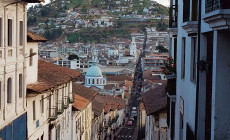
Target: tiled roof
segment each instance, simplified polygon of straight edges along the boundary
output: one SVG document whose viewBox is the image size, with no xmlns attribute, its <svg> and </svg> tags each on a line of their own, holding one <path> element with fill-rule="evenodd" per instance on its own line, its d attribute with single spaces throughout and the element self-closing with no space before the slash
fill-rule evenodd
<svg viewBox="0 0 230 140">
<path fill-rule="evenodd" d="M 77 94 L 75 94 L 74 97 L 74 104 L 73 102 L 72 106 L 74 109 L 75 110 L 79 110 L 80 111 L 86 108 L 90 102 L 89 100 L 84 98 L 85 97 L 80 96 Z"/>
<path fill-rule="evenodd" d="M 27 85 L 27 87 L 28 91 L 37 92 L 42 92 L 50 89 L 68 82 L 76 78 L 80 75 L 80 72 L 76 71 L 77 70 L 72 70 L 65 67 L 59 66 L 43 60 L 39 59 L 38 62 L 38 82 L 30 84 Z"/>
<path fill-rule="evenodd" d="M 147 115 L 151 115 L 158 112 L 167 107 L 167 97 L 165 92 L 165 88 L 166 86 L 164 85 L 160 85 L 162 86 L 159 86 L 155 88 L 153 88 L 149 90 L 143 94 L 143 100 Z"/>
<path fill-rule="evenodd" d="M 107 90 L 112 90 L 113 86 L 114 87 L 116 86 L 113 84 L 108 84 L 104 86 L 104 89 Z"/>
<path fill-rule="evenodd" d="M 98 92 L 82 85 L 75 83 L 73 83 L 73 93 L 78 95 L 90 101 L 92 101 L 94 97 L 98 94 Z"/>
<path fill-rule="evenodd" d="M 117 76 L 107 76 L 107 81 L 123 81 L 127 80 L 131 81 L 134 79 L 129 75 L 121 75 Z"/>
<path fill-rule="evenodd" d="M 98 104 L 103 104 L 104 106 L 104 112 L 106 113 L 110 111 L 111 110 L 113 111 L 117 109 L 121 109 L 125 107 L 126 105 L 126 101 L 120 98 L 115 96 L 116 97 L 112 96 L 108 96 L 98 95 L 94 98 L 93 102 L 100 103 Z"/>
<path fill-rule="evenodd" d="M 30 31 L 27 31 L 27 41 L 30 42 L 43 42 L 47 41 L 47 39 L 41 36 Z"/>
</svg>

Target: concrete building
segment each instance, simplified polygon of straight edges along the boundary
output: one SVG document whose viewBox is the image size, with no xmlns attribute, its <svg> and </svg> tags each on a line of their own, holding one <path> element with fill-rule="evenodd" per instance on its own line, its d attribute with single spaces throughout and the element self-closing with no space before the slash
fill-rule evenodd
<svg viewBox="0 0 230 140">
<path fill-rule="evenodd" d="M 162 70 L 162 67 L 166 66 L 164 64 L 167 60 L 168 55 L 166 54 L 152 54 L 154 55 L 150 55 L 146 57 L 142 58 L 142 66 L 143 70 L 149 70 L 147 69 L 156 70 Z"/>
<path fill-rule="evenodd" d="M 27 51 L 27 12 L 27 3 L 40 2 L 42 1 L 38 0 L 29 0 L 15 1 L 17 0 L 8 1 L 0 0 L 0 139 L 22 140 L 27 139 L 27 117 L 26 112 L 27 108 L 26 101 L 26 86 L 27 72 L 27 59 L 31 58 Z"/>
<path fill-rule="evenodd" d="M 229 45 L 230 41 L 228 36 L 230 35 L 228 18 L 230 7 L 230 1 L 226 0 L 200 0 L 173 0 L 171 3 L 171 14 L 170 20 L 171 40 L 170 46 L 171 52 L 171 56 L 173 56 L 176 61 L 177 66 L 176 89 L 175 117 L 175 121 L 171 120 L 171 124 L 175 124 L 175 128 L 170 135 L 171 139 L 180 139 L 182 140 L 195 138 L 200 140 L 207 139 L 230 139 L 230 132 L 228 130 L 230 112 L 225 108 L 230 105 L 229 98 L 229 85 L 228 87 L 229 79 Z M 173 99 L 171 101 L 170 107 L 172 111 L 174 110 Z M 173 116 L 173 112 L 169 113 Z"/>
</svg>

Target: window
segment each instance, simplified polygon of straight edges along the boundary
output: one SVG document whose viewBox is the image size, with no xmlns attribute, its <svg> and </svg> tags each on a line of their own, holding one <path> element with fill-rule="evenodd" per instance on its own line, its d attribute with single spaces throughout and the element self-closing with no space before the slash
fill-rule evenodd
<svg viewBox="0 0 230 140">
<path fill-rule="evenodd" d="M 8 46 L 12 46 L 12 33 L 13 35 L 12 30 L 12 19 L 8 19 Z"/>
<path fill-rule="evenodd" d="M 22 98 L 23 88 L 23 81 L 22 74 L 19 74 L 19 98 Z"/>
<path fill-rule="evenodd" d="M 29 61 L 29 65 L 32 66 L 33 64 L 33 59 L 32 52 L 33 54 L 33 49 L 30 49 L 30 55 L 29 59 L 30 57 Z"/>
<path fill-rule="evenodd" d="M 182 39 L 182 48 L 181 53 L 182 51 L 182 55 L 181 59 L 182 57 L 181 62 L 182 62 L 181 65 L 181 78 L 184 78 L 185 76 L 185 58 L 186 44 L 186 39 L 184 36 Z"/>
<path fill-rule="evenodd" d="M 23 46 L 23 42 L 24 44 L 23 39 L 23 21 L 20 21 L 20 30 L 19 41 L 19 45 L 22 46 Z"/>
<path fill-rule="evenodd" d="M 0 18 L 0 48 L 2 45 L 2 18 Z"/>
<path fill-rule="evenodd" d="M 190 13 L 190 0 L 183 0 L 183 22 L 189 21 Z"/>
<path fill-rule="evenodd" d="M 40 102 L 41 112 L 43 115 L 44 111 L 44 95 L 42 95 L 41 98 Z"/>
<path fill-rule="evenodd" d="M 7 83 L 7 103 L 11 103 L 12 93 L 12 79 L 10 78 L 8 78 Z"/>
<path fill-rule="evenodd" d="M 36 120 L 36 112 L 35 103 L 35 99 L 33 102 L 33 120 Z"/>
<path fill-rule="evenodd" d="M 196 80 L 196 39 L 197 41 L 196 37 L 194 37 L 190 40 L 192 41 L 191 44 L 191 75 L 190 73 L 191 77 L 191 81 L 195 82 Z"/>
</svg>

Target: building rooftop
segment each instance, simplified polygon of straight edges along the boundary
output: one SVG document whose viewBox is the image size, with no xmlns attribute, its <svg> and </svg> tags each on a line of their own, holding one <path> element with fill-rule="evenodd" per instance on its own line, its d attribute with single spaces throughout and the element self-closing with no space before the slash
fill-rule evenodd
<svg viewBox="0 0 230 140">
<path fill-rule="evenodd" d="M 144 93 L 143 94 L 143 98 L 144 106 L 146 110 L 147 115 L 151 115 L 156 113 L 166 108 L 167 106 L 167 97 L 165 91 L 165 89 L 166 85 L 163 85 L 159 86 L 155 88 L 153 88 Z"/>
<path fill-rule="evenodd" d="M 99 77 L 103 76 L 100 68 L 96 65 L 93 65 L 89 68 L 88 69 L 86 75 L 87 76 L 95 76 Z"/>
<path fill-rule="evenodd" d="M 35 83 L 29 84 L 27 85 L 28 93 L 32 92 L 36 92 L 39 93 L 50 89 L 60 85 L 68 82 L 76 78 L 81 74 L 79 71 L 68 69 L 68 68 L 56 65 L 41 59 L 39 59 L 38 62 L 38 81 Z"/>
</svg>

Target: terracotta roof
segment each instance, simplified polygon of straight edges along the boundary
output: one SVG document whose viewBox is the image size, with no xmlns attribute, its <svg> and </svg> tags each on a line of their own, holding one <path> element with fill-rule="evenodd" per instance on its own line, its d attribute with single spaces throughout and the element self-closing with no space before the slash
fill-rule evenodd
<svg viewBox="0 0 230 140">
<path fill-rule="evenodd" d="M 145 70 L 143 73 L 143 77 L 144 79 L 153 80 L 161 80 L 161 76 L 159 75 L 152 75 L 152 70 Z"/>
<path fill-rule="evenodd" d="M 104 89 L 108 90 L 112 90 L 113 86 L 114 87 L 116 86 L 113 84 L 108 84 L 104 86 Z"/>
<path fill-rule="evenodd" d="M 73 102 L 72 106 L 74 109 L 75 111 L 75 109 L 80 111 L 86 108 L 90 102 L 88 99 L 84 99 L 86 98 L 79 96 L 81 95 L 75 94 L 74 97 L 74 104 Z"/>
<path fill-rule="evenodd" d="M 166 85 L 162 85 L 160 86 L 159 86 L 155 88 L 153 88 L 149 90 L 143 94 L 143 100 L 147 115 L 151 115 L 158 112 L 167 107 L 167 97 L 165 91 L 165 89 Z"/>
<path fill-rule="evenodd" d="M 47 41 L 47 39 L 41 36 L 30 31 L 27 31 L 27 41 L 30 42 L 43 42 Z"/>
<path fill-rule="evenodd" d="M 65 67 L 59 66 L 43 60 L 39 59 L 38 62 L 38 80 L 36 83 L 28 84 L 27 87 L 28 91 L 31 92 L 42 92 L 50 89 L 55 87 L 66 83 L 76 78 L 80 75 L 80 72 L 76 71 L 77 70 L 72 70 Z"/>
<path fill-rule="evenodd" d="M 134 79 L 129 75 L 121 75 L 117 76 L 107 76 L 107 81 L 123 81 L 127 80 L 131 81 Z"/>
<path fill-rule="evenodd" d="M 73 93 L 78 95 L 90 101 L 92 101 L 94 97 L 98 94 L 98 92 L 82 85 L 75 83 L 73 83 Z"/>
<path fill-rule="evenodd" d="M 113 111 L 117 109 L 121 109 L 125 107 L 126 105 L 126 101 L 120 98 L 115 96 L 116 97 L 112 96 L 108 96 L 98 95 L 94 98 L 93 102 L 100 103 L 98 104 L 103 104 L 104 106 L 104 112 L 107 113 L 111 110 Z"/>
</svg>

